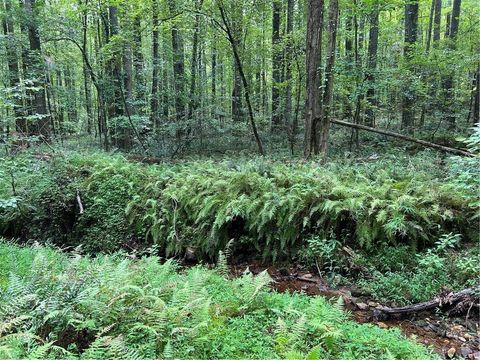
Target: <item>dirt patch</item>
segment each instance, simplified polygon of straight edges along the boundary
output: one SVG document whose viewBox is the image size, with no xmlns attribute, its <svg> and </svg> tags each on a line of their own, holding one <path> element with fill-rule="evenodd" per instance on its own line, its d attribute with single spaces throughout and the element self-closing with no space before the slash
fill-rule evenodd
<svg viewBox="0 0 480 360">
<path fill-rule="evenodd" d="M 251 262 L 232 265 L 231 272 L 232 276 L 240 276 L 247 268 L 254 274 L 267 270 L 273 280 L 272 288 L 280 292 L 300 292 L 311 296 L 320 295 L 329 298 L 337 298 L 341 296 L 344 300 L 345 307 L 351 314 L 351 318 L 359 323 L 370 323 L 385 329 L 394 328 L 399 328 L 404 335 L 420 343 L 430 347 L 445 359 L 458 358 L 480 360 L 480 320 L 478 312 L 469 314 L 469 317 L 449 317 L 445 314 L 432 312 L 428 312 L 416 314 L 407 319 L 393 319 L 382 321 L 375 321 L 373 314 L 375 309 L 385 304 L 379 304 L 358 289 L 352 286 L 342 286 L 332 289 L 325 280 L 316 274 L 311 273 L 298 266 L 281 266 L 265 265 L 260 262 Z"/>
</svg>

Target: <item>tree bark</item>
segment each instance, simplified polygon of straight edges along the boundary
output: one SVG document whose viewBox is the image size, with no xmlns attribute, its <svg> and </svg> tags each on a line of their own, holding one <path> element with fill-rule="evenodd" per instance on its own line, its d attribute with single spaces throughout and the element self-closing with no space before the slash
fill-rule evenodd
<svg viewBox="0 0 480 360">
<path fill-rule="evenodd" d="M 437 308 L 451 308 L 461 302 L 471 302 L 478 298 L 478 294 L 480 290 L 480 287 L 471 287 L 455 293 L 450 293 L 442 296 L 438 296 L 432 300 L 404 307 L 394 308 L 384 307 L 376 311 L 374 315 L 377 318 L 381 318 L 382 313 L 388 316 L 402 316 L 404 317 L 412 314 Z"/>
<path fill-rule="evenodd" d="M 84 87 L 85 99 L 85 105 L 87 116 L 87 125 L 86 127 L 88 135 L 92 133 L 93 117 L 92 102 L 91 87 L 89 72 L 88 68 L 82 56 L 83 72 Z M 88 55 L 87 50 L 88 46 L 87 41 L 88 19 L 88 8 L 89 0 L 86 0 L 82 5 L 82 0 L 79 0 L 80 4 L 84 7 L 82 13 L 82 47 L 84 52 Z"/>
<path fill-rule="evenodd" d="M 198 65 L 198 44 L 200 21 L 200 14 L 196 14 L 195 18 L 194 31 L 192 45 L 191 67 L 190 82 L 189 106 L 188 113 L 188 119 L 191 120 L 198 105 L 198 101 L 196 91 L 196 81 Z M 203 4 L 203 0 L 197 0 L 196 6 L 196 10 L 200 11 Z"/>
<path fill-rule="evenodd" d="M 333 97 L 334 70 L 336 50 L 336 40 L 338 21 L 339 10 L 338 5 L 338 0 L 330 0 L 329 6 L 328 25 L 328 35 L 327 56 L 326 60 L 324 89 L 321 107 L 320 117 L 320 121 L 315 123 L 318 127 L 317 132 L 318 139 L 316 142 L 316 153 L 320 154 L 322 158 L 322 162 L 325 162 L 328 154 L 328 147 L 330 123 Z"/>
<path fill-rule="evenodd" d="M 175 106 L 177 123 L 183 120 L 186 114 L 185 107 L 186 109 L 185 86 L 185 60 L 183 36 L 176 23 L 172 23 L 171 29 L 171 33 L 173 56 L 173 68 L 175 99 Z M 168 3 L 170 13 L 173 14 L 177 11 L 177 6 L 174 0 L 169 0 Z M 177 129 L 177 137 L 180 137 L 182 132 Z"/>
<path fill-rule="evenodd" d="M 410 63 L 411 61 L 413 48 L 417 40 L 418 24 L 418 13 L 419 7 L 418 0 L 406 0 L 405 9 L 405 28 L 404 51 L 404 57 L 407 63 L 407 67 L 410 71 L 414 71 L 413 67 Z M 414 118 L 415 114 L 414 110 L 415 100 L 415 95 L 412 84 L 410 79 L 406 81 L 406 86 L 403 90 L 402 113 L 402 128 L 406 130 L 408 134 L 412 134 L 414 130 Z"/>
<path fill-rule="evenodd" d="M 158 112 L 159 104 L 159 29 L 158 6 L 158 0 L 152 0 L 152 66 L 153 66 L 152 73 L 152 84 L 151 88 L 150 109 L 150 121 L 153 126 L 158 128 L 159 124 L 159 116 Z"/>
<path fill-rule="evenodd" d="M 304 158 L 310 158 L 314 152 L 315 140 L 317 138 L 316 129 L 316 122 L 320 115 L 321 108 L 320 101 L 321 95 L 320 91 L 321 81 L 321 71 L 320 73 L 321 61 L 322 33 L 323 24 L 324 0 L 308 0 L 308 16 L 306 46 L 306 70 L 307 74 L 306 81 L 305 127 L 304 152 Z"/>
<path fill-rule="evenodd" d="M 293 41 L 292 36 L 293 28 L 294 6 L 294 0 L 287 0 L 287 17 L 286 32 L 287 42 L 285 60 L 285 79 L 286 83 L 285 98 L 285 117 L 284 121 L 287 128 L 291 128 L 292 106 L 292 72 L 293 50 Z"/>
<path fill-rule="evenodd" d="M 438 43 L 440 39 L 441 27 L 441 16 L 442 4 L 442 0 L 435 0 L 435 12 L 434 16 L 433 37 L 433 47 L 436 48 L 438 47 Z"/>
<path fill-rule="evenodd" d="M 375 127 L 375 122 L 374 107 L 376 106 L 375 91 L 375 75 L 377 64 L 377 54 L 379 30 L 379 6 L 377 1 L 373 5 L 373 9 L 370 18 L 369 43 L 368 50 L 367 70 L 366 79 L 368 86 L 366 97 L 368 104 L 366 111 L 365 124 L 368 126 Z"/>
<path fill-rule="evenodd" d="M 35 129 L 34 134 L 40 136 L 45 141 L 49 141 L 50 135 L 50 115 L 48 114 L 45 91 L 45 79 L 44 64 L 41 53 L 41 42 L 34 12 L 35 6 L 35 0 L 25 0 L 25 8 L 28 19 L 28 34 L 30 49 L 30 60 L 28 65 L 32 68 L 35 79 L 35 86 L 40 89 L 34 92 L 34 105 L 37 118 L 35 125 Z"/>
<path fill-rule="evenodd" d="M 20 84 L 19 69 L 16 51 L 16 42 L 13 18 L 11 10 L 11 0 L 7 0 L 4 4 L 3 28 L 6 39 L 6 52 L 8 72 L 8 83 L 12 92 L 17 92 L 20 90 L 19 86 Z M 22 102 L 17 93 L 12 100 L 16 131 L 23 136 L 28 136 L 28 129 L 26 120 L 22 108 Z"/>
<path fill-rule="evenodd" d="M 445 117 L 449 130 L 454 130 L 456 127 L 456 119 L 454 105 L 454 97 L 455 93 L 454 84 L 454 71 L 453 68 L 444 80 L 444 102 L 445 106 L 444 110 Z M 453 0 L 453 6 L 452 11 L 450 19 L 450 25 L 448 33 L 448 40 L 447 44 L 449 51 L 455 51 L 456 47 L 456 38 L 458 33 L 461 5 L 461 0 Z"/>
<path fill-rule="evenodd" d="M 280 102 L 280 90 L 279 86 L 281 82 L 281 64 L 282 56 L 279 48 L 280 40 L 281 6 L 280 0 L 273 0 L 272 23 L 272 95 L 272 111 L 271 126 L 273 132 L 278 131 L 281 125 Z"/>
</svg>

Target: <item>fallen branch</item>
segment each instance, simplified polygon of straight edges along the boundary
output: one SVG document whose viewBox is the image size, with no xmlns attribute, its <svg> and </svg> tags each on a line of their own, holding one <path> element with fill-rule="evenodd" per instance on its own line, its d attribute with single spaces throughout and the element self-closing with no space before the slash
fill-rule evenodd
<svg viewBox="0 0 480 360">
<path fill-rule="evenodd" d="M 380 319 L 390 316 L 407 316 L 416 313 L 431 310 L 437 308 L 452 308 L 458 304 L 468 302 L 466 303 L 473 304 L 476 300 L 478 303 L 478 294 L 480 291 L 480 286 L 465 289 L 455 293 L 449 293 L 438 296 L 431 300 L 413 305 L 395 308 L 384 307 L 380 307 L 375 310 L 374 315 L 375 318 Z"/>
<path fill-rule="evenodd" d="M 410 136 L 404 135 L 390 131 L 358 124 L 356 124 L 339 120 L 333 120 L 332 118 L 331 122 L 338 125 L 344 126 L 367 131 L 376 133 L 392 137 L 419 144 L 423 146 L 454 154 L 456 155 L 472 157 L 476 155 L 468 151 L 463 150 L 455 148 L 452 148 L 412 137 Z"/>
<path fill-rule="evenodd" d="M 79 207 L 79 214 L 83 214 L 84 213 L 84 209 L 80 196 L 80 192 L 77 188 L 76 193 L 76 197 L 77 203 Z"/>
</svg>

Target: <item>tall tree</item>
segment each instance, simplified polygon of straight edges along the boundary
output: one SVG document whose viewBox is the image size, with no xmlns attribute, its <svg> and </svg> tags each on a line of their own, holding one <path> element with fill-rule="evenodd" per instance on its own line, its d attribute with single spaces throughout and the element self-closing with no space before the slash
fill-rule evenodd
<svg viewBox="0 0 480 360">
<path fill-rule="evenodd" d="M 272 23 L 272 78 L 272 131 L 278 131 L 281 125 L 280 102 L 280 91 L 282 58 L 282 53 L 279 47 L 280 41 L 280 30 L 282 6 L 280 0 L 273 0 Z"/>
<path fill-rule="evenodd" d="M 320 118 L 316 125 L 318 126 L 317 133 L 319 137 L 316 143 L 316 152 L 322 155 L 322 162 L 325 162 L 327 157 L 328 151 L 330 120 L 332 109 L 334 77 L 334 71 L 336 52 L 336 41 L 339 13 L 338 0 L 330 0 L 328 13 L 328 39 L 325 70 L 325 78 L 323 88 L 323 96 L 322 100 Z"/>
<path fill-rule="evenodd" d="M 413 53 L 413 48 L 417 40 L 418 24 L 418 15 L 419 7 L 418 0 L 406 0 L 405 9 L 404 57 L 406 62 L 407 69 L 412 73 L 414 70 L 411 64 L 411 60 Z M 412 133 L 414 129 L 414 114 L 415 94 L 412 85 L 411 75 L 410 78 L 406 83 L 403 91 L 402 112 L 402 128 L 406 130 L 408 133 Z"/>
<path fill-rule="evenodd" d="M 293 51 L 293 38 L 292 40 L 293 32 L 293 26 L 294 10 L 295 0 L 287 0 L 287 10 L 286 33 L 287 43 L 286 47 L 285 64 L 285 79 L 286 83 L 285 98 L 285 123 L 288 128 L 291 124 L 292 110 L 292 73 Z"/>
<path fill-rule="evenodd" d="M 151 124 L 157 127 L 159 126 L 159 116 L 158 112 L 159 104 L 159 61 L 160 63 L 159 54 L 159 33 L 158 0 L 152 0 L 152 6 L 151 10 L 152 14 L 152 79 L 150 105 L 150 120 Z"/>
<path fill-rule="evenodd" d="M 13 93 L 13 107 L 16 127 L 16 131 L 24 135 L 28 135 L 27 123 L 22 110 L 22 106 L 21 97 L 17 94 L 20 90 L 20 80 L 19 69 L 16 50 L 16 40 L 11 6 L 11 1 L 8 0 L 3 3 L 4 7 L 3 28 L 6 39 L 6 52 L 8 72 L 8 83 L 10 87 L 10 92 Z"/>
<path fill-rule="evenodd" d="M 38 90 L 34 91 L 34 99 L 35 117 L 36 117 L 34 129 L 35 130 L 30 133 L 41 136 L 45 141 L 48 141 L 50 137 L 50 123 L 51 119 L 47 109 L 45 90 L 45 74 L 44 63 L 41 51 L 41 41 L 38 29 L 36 15 L 36 5 L 35 0 L 25 0 L 24 6 L 27 16 L 28 26 L 27 24 L 30 49 L 28 66 L 31 70 L 30 72 L 34 77 L 34 83 Z"/>
<path fill-rule="evenodd" d="M 456 125 L 456 119 L 454 105 L 454 79 L 453 68 L 445 78 L 443 85 L 444 89 L 444 93 L 445 109 L 444 111 L 449 129 L 455 129 Z M 456 40 L 458 32 L 459 27 L 461 4 L 461 0 L 454 0 L 450 20 L 450 25 L 448 33 L 448 39 L 447 46 L 450 52 L 456 50 Z"/>
<path fill-rule="evenodd" d="M 171 35 L 173 55 L 173 68 L 175 99 L 175 103 L 176 117 L 177 121 L 183 120 L 186 114 L 185 108 L 186 110 L 185 81 L 185 55 L 183 35 L 176 22 L 174 20 L 171 24 Z M 178 12 L 177 4 L 175 0 L 168 0 L 169 9 L 172 16 Z M 177 136 L 181 134 L 181 132 L 177 132 Z"/>
<path fill-rule="evenodd" d="M 317 128 L 316 123 L 320 116 L 321 106 L 320 102 L 321 94 L 320 89 L 321 83 L 321 58 L 324 0 L 308 0 L 306 49 L 306 70 L 307 74 L 306 81 L 305 127 L 304 154 L 305 158 L 309 158 L 313 155 L 317 136 Z"/>
<path fill-rule="evenodd" d="M 379 6 L 378 1 L 374 1 L 373 8 L 370 17 L 369 44 L 368 49 L 367 69 L 366 78 L 368 86 L 366 98 L 368 102 L 366 113 L 365 124 L 372 127 L 375 125 L 374 108 L 376 106 L 375 93 L 375 75 L 377 64 L 377 54 L 379 31 Z"/>
</svg>

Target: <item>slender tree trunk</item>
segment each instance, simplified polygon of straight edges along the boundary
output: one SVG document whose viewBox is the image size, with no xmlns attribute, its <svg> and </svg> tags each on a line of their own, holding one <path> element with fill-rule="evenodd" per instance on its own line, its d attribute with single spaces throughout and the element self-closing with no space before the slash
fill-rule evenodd
<svg viewBox="0 0 480 360">
<path fill-rule="evenodd" d="M 325 162 L 328 154 L 328 149 L 330 122 L 330 118 L 332 109 L 333 95 L 334 70 L 336 51 L 336 38 L 337 32 L 339 11 L 338 4 L 338 0 L 330 0 L 329 6 L 328 25 L 328 38 L 327 53 L 325 71 L 325 79 L 323 97 L 321 106 L 320 121 L 316 123 L 319 127 L 317 131 L 319 138 L 316 143 L 318 146 L 318 152 L 322 157 L 322 162 Z"/>
<path fill-rule="evenodd" d="M 185 64 L 184 43 L 182 34 L 176 23 L 172 23 L 171 30 L 173 57 L 174 65 L 173 63 L 173 68 L 175 99 L 175 106 L 177 123 L 183 120 L 186 114 L 185 107 L 186 109 L 185 86 Z M 168 4 L 171 14 L 175 14 L 177 11 L 177 6 L 174 0 L 169 0 Z M 182 131 L 177 131 L 177 138 L 181 136 Z"/>
<path fill-rule="evenodd" d="M 428 53 L 430 49 L 432 36 L 433 20 L 434 19 L 435 7 L 436 0 L 432 0 L 428 26 L 427 32 L 426 51 Z"/>
<path fill-rule="evenodd" d="M 34 92 L 34 103 L 37 120 L 36 119 L 35 134 L 41 136 L 46 141 L 48 141 L 50 137 L 50 115 L 48 115 L 45 91 L 45 77 L 44 64 L 41 53 L 41 42 L 34 12 L 35 4 L 35 0 L 25 0 L 25 7 L 28 19 L 28 35 L 30 47 L 30 60 L 29 64 L 32 68 L 35 75 L 35 85 L 40 89 Z"/>
<path fill-rule="evenodd" d="M 417 40 L 418 24 L 418 11 L 419 7 L 418 0 L 407 0 L 405 7 L 405 35 L 404 56 L 410 71 L 413 71 L 413 67 L 410 63 L 411 61 L 413 48 Z M 414 129 L 414 119 L 415 111 L 414 113 L 415 96 L 410 79 L 406 83 L 406 87 L 403 92 L 402 111 L 402 128 L 406 130 L 409 133 L 413 133 Z"/>
<path fill-rule="evenodd" d="M 196 86 L 198 63 L 198 49 L 200 20 L 200 16 L 198 13 L 195 17 L 194 34 L 192 43 L 191 69 L 190 82 L 190 87 L 188 117 L 190 121 L 193 117 L 195 112 L 198 106 L 198 101 L 196 91 Z M 203 4 L 203 0 L 197 0 L 196 7 L 199 12 L 201 9 Z"/>
<path fill-rule="evenodd" d="M 242 81 L 237 61 L 233 59 L 234 80 L 232 94 L 232 105 L 231 111 L 233 120 L 237 122 L 243 120 L 242 101 Z M 232 22 L 232 34 L 236 49 L 240 52 L 241 45 L 241 41 L 243 33 L 243 2 L 239 1 L 234 3 L 233 10 L 234 14 Z"/>
<path fill-rule="evenodd" d="M 218 4 L 221 15 L 224 28 L 232 49 L 236 63 L 236 67 L 238 70 L 243 84 L 245 100 L 247 104 L 250 122 L 252 129 L 253 134 L 258 147 L 259 152 L 261 155 L 265 155 L 262 142 L 258 133 L 254 116 L 253 112 L 253 108 L 250 99 L 250 95 L 248 82 L 244 72 L 242 63 L 237 46 L 237 43 L 229 24 L 231 23 L 228 20 L 226 15 L 225 10 L 221 4 Z"/>
<path fill-rule="evenodd" d="M 445 112 L 447 124 L 450 130 L 454 130 L 456 127 L 456 119 L 454 106 L 455 102 L 454 100 L 455 96 L 454 81 L 454 72 L 453 68 L 446 77 L 444 81 L 444 86 Z M 450 51 L 455 51 L 456 47 L 456 38 L 458 33 L 460 16 L 461 4 L 461 0 L 453 0 L 453 6 L 450 21 L 450 25 L 448 34 L 448 38 L 447 46 Z"/>
<path fill-rule="evenodd" d="M 473 102 L 472 100 L 473 106 L 471 111 L 473 114 L 472 118 L 473 120 L 473 124 L 476 124 L 480 122 L 480 63 L 477 67 L 476 74 L 475 72 L 473 83 L 474 87 L 472 95 L 474 97 Z"/>
<path fill-rule="evenodd" d="M 216 34 L 214 33 L 212 46 L 211 49 L 211 107 L 212 105 L 211 112 L 213 118 L 216 118 L 217 95 L 217 57 Z"/>
<path fill-rule="evenodd" d="M 311 157 L 314 151 L 315 141 L 317 137 L 316 130 L 316 122 L 320 115 L 321 108 L 320 101 L 321 95 L 320 91 L 321 81 L 321 75 L 320 71 L 321 63 L 322 32 L 323 24 L 324 0 L 308 0 L 308 19 L 307 28 L 306 51 L 306 69 L 307 73 L 306 82 L 305 129 L 304 155 L 307 159 Z"/>
<path fill-rule="evenodd" d="M 4 4 L 4 11 L 3 24 L 4 34 L 6 38 L 6 49 L 8 72 L 8 82 L 13 91 L 18 91 L 20 83 L 19 69 L 16 51 L 16 40 L 12 13 L 11 10 L 11 1 L 7 0 Z M 14 94 L 13 101 L 12 100 L 14 113 L 16 129 L 17 132 L 23 135 L 27 135 L 28 133 L 27 123 L 22 110 L 22 103 L 19 94 Z"/>
<path fill-rule="evenodd" d="M 153 68 L 152 73 L 152 85 L 151 89 L 150 110 L 150 121 L 152 125 L 158 128 L 159 124 L 159 116 L 158 112 L 159 104 L 159 35 L 158 0 L 152 0 L 152 29 L 153 27 L 152 36 L 152 64 Z"/>
<path fill-rule="evenodd" d="M 85 101 L 85 105 L 87 116 L 87 133 L 90 134 L 92 133 L 93 116 L 92 103 L 92 99 L 90 83 L 90 77 L 88 67 L 83 59 L 83 71 L 84 85 Z M 82 0 L 80 0 L 80 5 L 81 3 L 84 7 L 82 14 L 82 48 L 86 55 L 84 56 L 88 56 L 87 29 L 88 31 L 88 8 L 89 0 L 87 0 L 82 4 Z"/>
<path fill-rule="evenodd" d="M 294 0 L 287 0 L 287 17 L 286 32 L 287 42 L 285 58 L 285 79 L 286 83 L 285 98 L 285 125 L 287 128 L 291 128 L 292 106 L 292 71 L 293 51 L 293 47 L 292 45 L 293 41 L 292 36 L 293 28 L 294 6 Z"/>
<path fill-rule="evenodd" d="M 146 90 L 146 81 L 144 71 L 144 61 L 142 51 L 142 32 L 140 15 L 136 15 L 134 19 L 133 29 L 133 57 L 134 79 L 134 93 L 133 97 L 136 102 L 141 104 L 135 108 L 135 114 L 140 112 L 138 108 L 143 107 L 143 104 L 148 104 L 146 96 L 148 93 Z"/>
<path fill-rule="evenodd" d="M 281 82 L 281 52 L 279 48 L 280 40 L 281 6 L 280 0 L 273 0 L 272 33 L 272 109 L 271 127 L 274 132 L 278 131 L 281 125 L 280 102 L 280 92 L 279 85 Z"/>
<path fill-rule="evenodd" d="M 442 0 L 435 0 L 435 11 L 434 16 L 433 37 L 433 47 L 436 48 L 438 47 L 438 43 L 440 39 L 441 27 L 441 16 L 442 4 Z"/>
<path fill-rule="evenodd" d="M 367 70 L 366 79 L 368 86 L 366 98 L 368 102 L 366 113 L 365 124 L 374 128 L 375 124 L 374 107 L 376 106 L 375 91 L 375 75 L 377 64 L 377 54 L 379 30 L 379 11 L 378 2 L 375 2 L 372 14 L 370 16 L 369 44 L 368 49 Z"/>
</svg>

